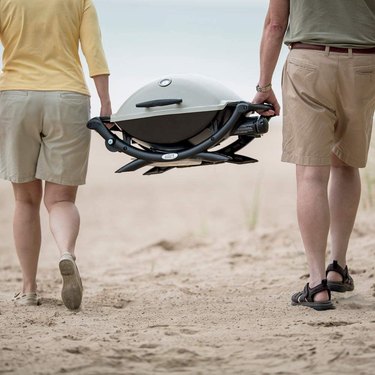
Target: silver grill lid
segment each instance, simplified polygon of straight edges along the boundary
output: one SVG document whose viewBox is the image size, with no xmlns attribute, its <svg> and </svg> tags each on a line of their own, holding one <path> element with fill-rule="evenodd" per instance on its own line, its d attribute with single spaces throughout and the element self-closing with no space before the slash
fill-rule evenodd
<svg viewBox="0 0 375 375">
<path fill-rule="evenodd" d="M 239 96 L 215 80 L 205 77 L 197 75 L 172 75 L 152 82 L 141 88 L 128 98 L 116 113 L 111 116 L 111 122 L 116 122 L 160 116 L 201 112 L 219 111 L 223 109 L 230 103 L 234 103 L 242 101 Z"/>
</svg>

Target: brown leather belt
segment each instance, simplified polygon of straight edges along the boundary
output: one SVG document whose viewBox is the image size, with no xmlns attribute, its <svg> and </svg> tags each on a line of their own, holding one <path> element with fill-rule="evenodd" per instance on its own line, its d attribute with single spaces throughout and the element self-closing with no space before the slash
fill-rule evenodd
<svg viewBox="0 0 375 375">
<path fill-rule="evenodd" d="M 290 45 L 290 49 L 305 49 L 312 50 L 325 51 L 326 47 L 325 45 L 319 45 L 296 42 L 297 43 L 291 43 Z M 365 48 L 361 49 L 355 48 L 351 49 L 352 53 L 367 54 L 375 54 L 375 47 L 371 48 Z M 347 53 L 351 53 L 349 48 L 345 48 L 333 47 L 329 46 L 329 52 Z"/>
</svg>

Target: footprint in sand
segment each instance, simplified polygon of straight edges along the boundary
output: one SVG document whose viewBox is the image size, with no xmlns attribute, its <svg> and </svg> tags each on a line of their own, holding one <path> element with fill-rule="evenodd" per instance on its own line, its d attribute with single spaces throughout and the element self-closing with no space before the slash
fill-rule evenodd
<svg viewBox="0 0 375 375">
<path fill-rule="evenodd" d="M 354 322 L 336 321 L 332 321 L 328 322 L 309 322 L 305 324 L 315 327 L 335 327 L 352 325 L 357 323 L 359 322 Z"/>
<path fill-rule="evenodd" d="M 146 343 L 141 345 L 140 344 L 139 348 L 146 349 L 155 349 L 160 346 L 158 344 L 150 343 Z"/>
<path fill-rule="evenodd" d="M 194 330 L 185 328 L 183 329 L 181 329 L 180 332 L 184 334 L 191 335 L 193 335 L 199 333 L 199 331 Z"/>
</svg>

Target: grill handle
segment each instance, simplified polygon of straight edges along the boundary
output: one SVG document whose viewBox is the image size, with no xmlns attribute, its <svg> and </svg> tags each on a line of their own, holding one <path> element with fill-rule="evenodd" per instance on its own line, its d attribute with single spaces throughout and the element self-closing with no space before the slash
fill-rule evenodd
<svg viewBox="0 0 375 375">
<path fill-rule="evenodd" d="M 166 106 L 176 104 L 180 104 L 184 101 L 181 99 L 155 99 L 157 100 L 153 100 L 140 103 L 136 104 L 136 107 L 139 108 L 149 108 L 162 106 Z"/>
<path fill-rule="evenodd" d="M 250 111 L 265 111 L 272 110 L 274 109 L 272 105 L 267 103 L 260 104 L 248 103 L 249 112 Z"/>
<path fill-rule="evenodd" d="M 251 117 L 245 117 L 245 121 L 242 122 L 239 127 L 235 129 L 232 134 L 235 135 L 243 135 L 259 137 L 261 135 L 267 133 L 269 129 L 269 125 L 268 120 L 266 117 L 260 116 L 253 117 L 255 116 Z"/>
</svg>

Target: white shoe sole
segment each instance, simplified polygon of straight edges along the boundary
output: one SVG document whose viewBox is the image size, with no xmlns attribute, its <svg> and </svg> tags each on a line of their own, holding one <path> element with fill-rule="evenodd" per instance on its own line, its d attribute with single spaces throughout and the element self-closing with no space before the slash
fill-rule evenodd
<svg viewBox="0 0 375 375">
<path fill-rule="evenodd" d="M 64 254 L 61 258 L 59 264 L 60 273 L 61 273 L 63 281 L 63 285 L 61 294 L 62 300 L 64 304 L 67 308 L 71 310 L 75 310 L 79 308 L 81 304 L 82 300 L 83 289 L 78 269 L 73 258 L 70 254 Z"/>
</svg>

